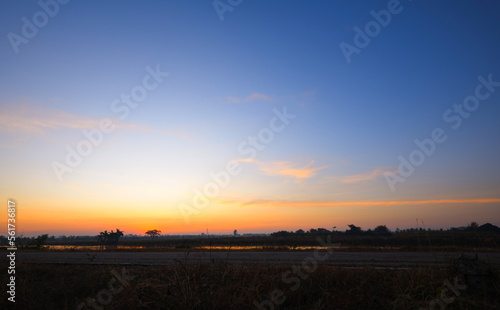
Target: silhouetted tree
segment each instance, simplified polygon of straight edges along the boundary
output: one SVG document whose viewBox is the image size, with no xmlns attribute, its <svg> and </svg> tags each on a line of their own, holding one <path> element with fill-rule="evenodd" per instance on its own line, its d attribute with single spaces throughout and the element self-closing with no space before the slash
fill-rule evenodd
<svg viewBox="0 0 500 310">
<path fill-rule="evenodd" d="M 289 236 L 294 234 L 292 233 L 287 231 L 281 230 L 283 231 L 274 232 L 270 234 L 271 236 L 276 237 L 284 237 Z"/>
<path fill-rule="evenodd" d="M 374 233 L 377 235 L 391 235 L 390 231 L 389 230 L 386 226 L 387 225 L 379 225 L 374 229 Z"/>
<path fill-rule="evenodd" d="M 472 222 L 467 226 L 467 230 L 474 231 L 476 231 L 477 230 L 479 226 L 477 222 L 474 221 Z"/>
<path fill-rule="evenodd" d="M 305 233 L 305 231 L 301 229 L 300 229 L 296 231 L 295 234 L 300 235 L 306 234 Z"/>
<path fill-rule="evenodd" d="M 353 224 L 351 224 L 347 226 L 351 229 L 350 230 L 346 230 L 346 234 L 349 235 L 360 235 L 362 234 L 362 230 L 361 227 L 358 227 Z"/>
<path fill-rule="evenodd" d="M 491 232 L 500 233 L 500 228 L 496 226 L 489 223 L 487 223 L 482 225 L 477 228 L 477 231 L 486 231 Z"/>
<path fill-rule="evenodd" d="M 32 239 L 27 245 L 28 248 L 33 248 L 38 249 L 42 248 L 45 244 L 47 239 L 48 239 L 48 234 L 43 234 L 45 235 L 40 235 L 37 237 Z"/>
<path fill-rule="evenodd" d="M 116 229 L 116 233 L 115 231 L 114 233 L 112 229 L 108 234 L 107 230 L 106 230 L 98 235 L 97 238 L 100 243 L 104 245 L 110 245 L 117 246 L 119 239 L 119 238 L 123 236 L 123 232 L 118 229 Z"/>
<path fill-rule="evenodd" d="M 152 237 L 153 238 L 159 236 L 161 232 L 161 230 L 153 229 L 154 230 L 149 230 L 145 232 L 145 234 Z"/>
<path fill-rule="evenodd" d="M 318 228 L 317 231 L 319 235 L 329 235 L 331 232 L 328 230 L 324 228 Z"/>
</svg>

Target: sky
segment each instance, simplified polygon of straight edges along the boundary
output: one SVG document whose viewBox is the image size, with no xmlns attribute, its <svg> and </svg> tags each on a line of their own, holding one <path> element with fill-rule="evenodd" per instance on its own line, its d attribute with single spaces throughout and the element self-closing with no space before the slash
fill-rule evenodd
<svg viewBox="0 0 500 310">
<path fill-rule="evenodd" d="M 500 59 L 500 4 L 495 1 L 266 1 L 262 0 L 170 1 L 12 1 L 0 1 L 0 175 L 1 222 L 6 223 L 8 199 L 16 202 L 16 232 L 28 236 L 46 233 L 57 235 L 97 235 L 100 231 L 118 228 L 127 234 L 142 234 L 151 228 L 169 234 L 230 233 L 266 233 L 275 231 L 319 228 L 345 230 L 350 223 L 366 229 L 384 225 L 393 230 L 413 227 L 442 228 L 464 226 L 472 221 L 500 225 Z M 7 223 L 0 232 L 7 233 Z"/>
</svg>

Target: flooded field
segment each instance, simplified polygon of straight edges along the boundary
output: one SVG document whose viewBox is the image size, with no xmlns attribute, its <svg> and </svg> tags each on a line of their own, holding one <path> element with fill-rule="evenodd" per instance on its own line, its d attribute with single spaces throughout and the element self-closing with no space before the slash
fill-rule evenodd
<svg viewBox="0 0 500 310">
<path fill-rule="evenodd" d="M 291 251 L 289 250 L 305 251 L 322 250 L 327 249 L 327 247 L 317 246 L 196 246 L 192 247 L 176 246 L 134 246 L 118 245 L 118 246 L 106 249 L 119 250 L 146 251 L 150 250 L 155 251 L 196 250 L 203 251 L 253 251 L 274 250 Z M 93 246 L 71 245 L 47 245 L 42 248 L 47 250 L 66 251 L 98 251 L 105 250 L 107 247 L 92 245 Z M 338 249 L 343 248 L 339 242 L 338 244 L 330 244 L 329 248 L 334 248 Z"/>
</svg>

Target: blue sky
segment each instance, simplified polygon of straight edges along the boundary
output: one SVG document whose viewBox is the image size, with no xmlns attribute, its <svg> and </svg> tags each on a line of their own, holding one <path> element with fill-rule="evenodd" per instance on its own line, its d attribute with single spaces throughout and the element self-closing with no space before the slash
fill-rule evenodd
<svg viewBox="0 0 500 310">
<path fill-rule="evenodd" d="M 443 113 L 475 92 L 479 75 L 500 82 L 499 3 L 492 1 L 372 1 L 368 2 L 336 1 L 243 1 L 220 19 L 211 1 L 75 1 L 58 5 L 59 11 L 25 44 L 19 44 L 17 54 L 9 39 L 9 32 L 22 36 L 23 16 L 30 20 L 43 8 L 35 1 L 3 1 L 0 5 L 0 27 L 4 36 L 0 42 L 1 76 L 0 106 L 3 126 L 0 137 L 3 178 L 1 185 L 3 199 L 15 198 L 26 207 L 25 232 L 88 233 L 120 224 L 131 232 L 150 227 L 172 232 L 226 231 L 264 231 L 358 224 L 366 228 L 386 223 L 391 228 L 413 225 L 416 216 L 437 227 L 465 225 L 468 221 L 491 221 L 500 215 L 499 93 L 497 89 L 455 130 L 443 118 Z M 95 130 L 100 119 L 111 118 L 118 126 L 60 183 L 52 167 L 53 161 L 64 163 L 67 146 L 74 147 L 85 138 L 81 130 Z M 177 207 L 192 200 L 193 190 L 210 182 L 209 172 L 221 170 L 233 159 L 244 169 L 212 200 L 209 207 L 185 218 Z M 432 130 L 442 127 L 448 138 L 393 192 L 383 175 L 397 172 L 400 156 L 407 158 L 416 147 L 413 140 L 430 138 Z M 296 117 L 251 161 L 236 150 L 239 144 L 269 125 L 275 110 L 285 108 Z M 124 120 L 118 120 L 110 105 L 141 83 L 149 70 L 157 67 L 169 74 Z M 354 45 L 355 27 L 362 29 L 375 18 L 369 12 L 385 10 L 395 4 L 401 13 L 391 15 L 391 21 L 347 62 L 339 45 L 343 42 Z M 381 206 L 380 201 L 434 201 L 419 205 Z M 135 222 L 134 203 L 144 202 L 144 215 Z M 64 223 L 84 215 L 82 222 L 74 229 Z M 267 214 L 265 223 L 257 223 L 261 213 Z M 37 222 L 36 217 L 46 211 L 47 218 Z M 285 207 L 286 203 L 301 203 L 301 207 Z M 439 203 L 433 200 L 458 200 Z"/>
</svg>

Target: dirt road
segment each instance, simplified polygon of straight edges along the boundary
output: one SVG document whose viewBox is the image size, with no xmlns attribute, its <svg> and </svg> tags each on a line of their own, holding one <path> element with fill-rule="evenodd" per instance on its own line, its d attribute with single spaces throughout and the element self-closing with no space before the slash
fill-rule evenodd
<svg viewBox="0 0 500 310">
<path fill-rule="evenodd" d="M 367 265 L 378 267 L 411 267 L 421 265 L 446 265 L 451 259 L 460 257 L 460 253 L 429 253 L 407 252 L 335 252 L 329 253 L 325 251 L 317 252 L 198 252 L 69 252 L 52 251 L 48 252 L 24 252 L 18 251 L 16 254 L 18 262 L 43 263 L 88 264 L 114 264 L 137 265 L 167 265 L 177 261 L 189 263 L 217 261 L 226 261 L 230 263 L 239 263 L 243 264 L 256 263 L 286 263 L 299 264 L 303 262 L 311 264 L 318 263 L 323 264 L 353 267 Z M 494 264 L 500 265 L 500 253 L 478 253 L 478 258 Z M 0 259 L 6 259 L 6 255 L 2 255 Z M 476 255 L 468 252 L 467 256 Z"/>
</svg>

